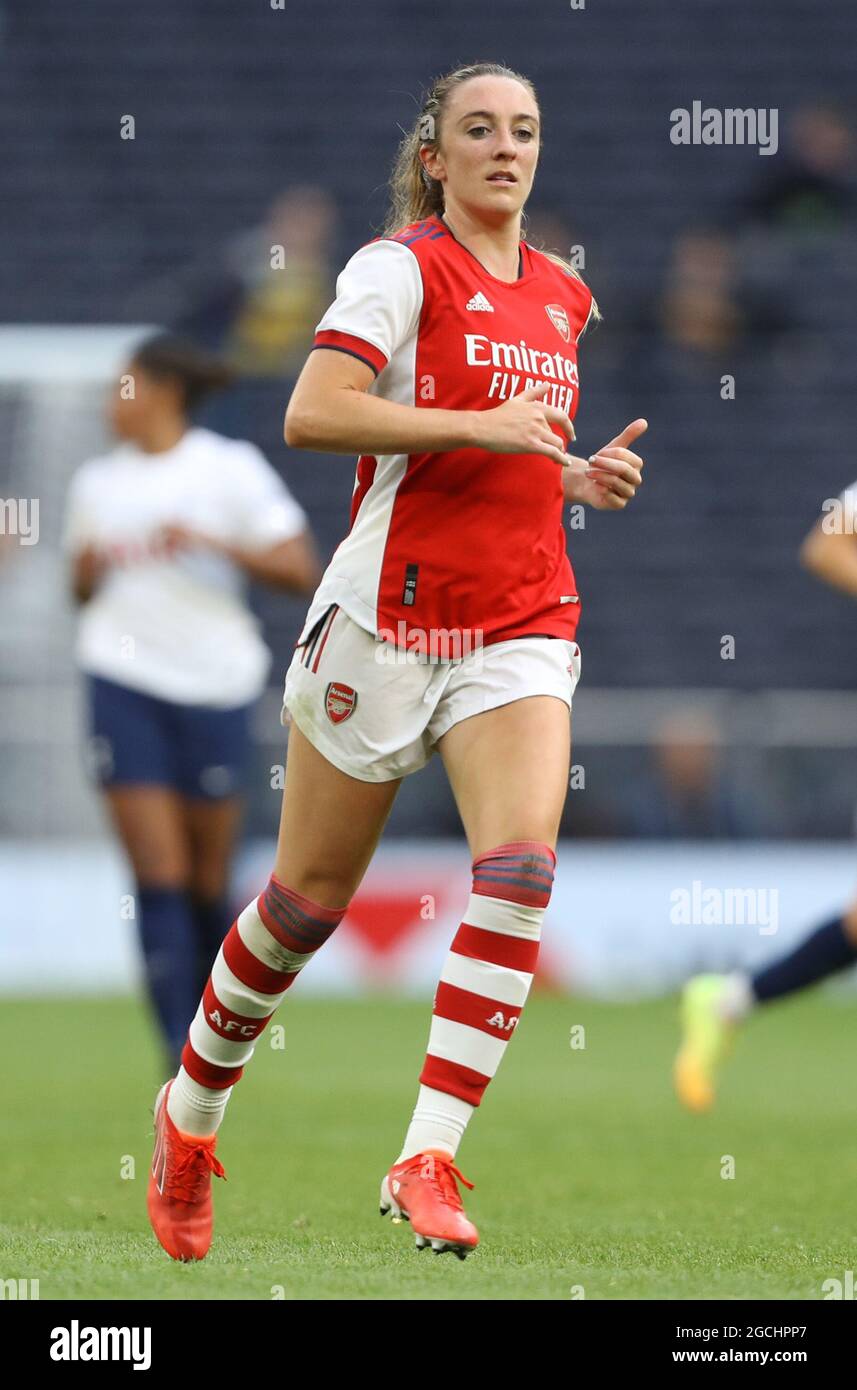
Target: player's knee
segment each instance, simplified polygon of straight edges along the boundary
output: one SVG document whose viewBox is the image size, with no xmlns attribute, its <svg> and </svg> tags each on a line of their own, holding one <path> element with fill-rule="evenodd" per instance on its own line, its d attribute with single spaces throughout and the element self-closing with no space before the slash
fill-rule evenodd
<svg viewBox="0 0 857 1390">
<path fill-rule="evenodd" d="M 510 899 L 526 906 L 547 908 L 553 886 L 556 857 L 553 848 L 543 841 L 510 841 L 476 857 L 473 862 L 473 886 L 475 892 L 490 896 Z"/>
<path fill-rule="evenodd" d="M 167 841 L 152 837 L 140 837 L 127 842 L 126 846 L 136 879 L 140 882 L 153 887 L 173 887 L 179 889 L 188 889 L 191 881 L 191 865 L 186 849 L 180 841 Z"/>
<path fill-rule="evenodd" d="M 226 894 L 228 886 L 228 873 L 219 865 L 211 866 L 196 866 L 189 876 L 188 888 L 195 899 L 206 903 L 218 901 Z"/>
<path fill-rule="evenodd" d="M 308 958 L 318 950 L 336 929 L 346 912 L 348 904 L 329 905 L 302 893 L 272 874 L 264 890 L 250 907 L 255 912 L 257 922 L 279 945 L 294 956 Z"/>
<path fill-rule="evenodd" d="M 287 864 L 277 863 L 273 871 L 274 880 L 286 885 L 292 891 L 326 908 L 341 907 L 350 904 L 360 880 L 344 870 L 334 862 L 309 864 Z"/>
<path fill-rule="evenodd" d="M 326 908 L 348 907 L 356 889 L 350 883 L 335 875 L 313 874 L 294 874 L 289 877 L 288 886 L 292 891 L 313 902 Z"/>
<path fill-rule="evenodd" d="M 274 891 L 279 888 L 324 910 L 346 910 L 357 888 L 343 876 L 333 871 L 329 873 L 293 870 L 283 874 L 279 868 L 275 868 L 269 880 L 268 889 Z"/>
</svg>

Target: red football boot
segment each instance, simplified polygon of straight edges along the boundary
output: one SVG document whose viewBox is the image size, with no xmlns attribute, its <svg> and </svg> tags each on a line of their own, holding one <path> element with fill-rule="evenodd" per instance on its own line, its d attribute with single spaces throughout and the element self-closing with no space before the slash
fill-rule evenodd
<svg viewBox="0 0 857 1390">
<path fill-rule="evenodd" d="M 450 1249 L 462 1260 L 477 1246 L 479 1237 L 475 1226 L 465 1215 L 456 1182 L 458 1178 L 469 1190 L 473 1187 L 456 1166 L 449 1154 L 441 1150 L 426 1150 L 394 1165 L 382 1181 L 380 1200 L 381 1215 L 391 1213 L 394 1221 L 409 1220 L 415 1235 L 417 1249 L 425 1249 L 429 1244 L 436 1254 Z"/>
<path fill-rule="evenodd" d="M 211 1175 L 226 1178 L 225 1170 L 215 1155 L 216 1135 L 204 1138 L 180 1132 L 167 1112 L 167 1099 L 172 1080 L 160 1089 L 154 1107 L 155 1145 L 147 1196 L 148 1214 L 154 1233 L 162 1246 L 172 1258 L 182 1261 L 201 1260 L 206 1254 L 211 1244 L 213 1229 Z"/>
</svg>

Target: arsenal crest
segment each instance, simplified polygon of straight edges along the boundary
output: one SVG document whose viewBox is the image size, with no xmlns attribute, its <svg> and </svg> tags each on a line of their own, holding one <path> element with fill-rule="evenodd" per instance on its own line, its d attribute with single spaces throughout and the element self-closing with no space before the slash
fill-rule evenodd
<svg viewBox="0 0 857 1390">
<path fill-rule="evenodd" d="M 552 323 L 567 344 L 570 340 L 570 327 L 567 313 L 563 307 L 555 304 L 545 306 L 546 311 Z"/>
<path fill-rule="evenodd" d="M 327 686 L 325 698 L 325 709 L 328 717 L 334 725 L 341 723 L 351 715 L 357 704 L 357 692 L 348 685 L 338 682 L 330 682 Z"/>
</svg>

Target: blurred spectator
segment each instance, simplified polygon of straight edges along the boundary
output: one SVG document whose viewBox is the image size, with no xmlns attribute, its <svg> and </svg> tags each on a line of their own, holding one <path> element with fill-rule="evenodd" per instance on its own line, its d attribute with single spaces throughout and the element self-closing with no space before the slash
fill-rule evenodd
<svg viewBox="0 0 857 1390">
<path fill-rule="evenodd" d="M 308 184 L 294 188 L 275 201 L 263 226 L 251 230 L 233 245 L 233 265 L 245 291 L 223 349 L 238 370 L 250 375 L 279 377 L 300 372 L 316 326 L 335 294 L 332 254 L 337 218 L 335 205 L 327 190 Z"/>
<path fill-rule="evenodd" d="M 626 348 L 624 375 L 635 374 L 639 392 L 653 399 L 665 396 L 670 399 L 670 418 L 674 418 L 677 394 L 702 393 L 693 406 L 705 412 L 699 430 L 713 442 L 724 428 L 720 392 L 722 376 L 737 378 L 757 396 L 778 386 L 775 352 L 794 326 L 793 297 L 783 294 L 779 272 L 769 277 L 758 272 L 743 246 L 727 231 L 714 225 L 700 225 L 681 232 L 673 241 L 662 284 L 656 295 L 638 306 L 634 333 Z M 771 239 L 765 234 L 761 239 L 766 248 Z"/>
<path fill-rule="evenodd" d="M 719 727 L 709 715 L 681 707 L 666 716 L 658 729 L 652 748 L 652 767 L 649 777 L 628 801 L 629 833 L 643 837 L 671 839 L 745 838 L 760 833 L 756 811 L 732 782 L 722 763 Z"/>
<path fill-rule="evenodd" d="M 126 308 L 131 317 L 163 324 L 221 357 L 237 374 L 233 385 L 214 399 L 202 412 L 201 423 L 218 433 L 251 440 L 274 460 L 283 449 L 283 415 L 290 390 L 309 353 L 315 327 L 335 295 L 335 241 L 338 234 L 338 211 L 331 193 L 316 184 L 298 184 L 275 198 L 261 223 L 238 234 L 205 262 L 198 260 L 163 280 L 142 288 Z"/>
<path fill-rule="evenodd" d="M 330 193 L 318 185 L 296 185 L 276 198 L 261 223 L 235 236 L 211 259 L 197 261 L 138 291 L 126 308 L 131 317 L 165 324 L 221 355 L 245 377 L 282 379 L 300 372 L 316 325 L 335 295 L 334 242 L 338 232 L 338 211 Z"/>
<path fill-rule="evenodd" d="M 785 158 L 779 168 L 764 177 L 746 200 L 744 210 L 752 222 L 759 222 L 774 230 L 804 237 L 844 230 L 853 222 L 855 209 L 854 162 L 854 136 L 849 121 L 832 106 L 817 105 L 800 108 L 790 122 Z"/>
<path fill-rule="evenodd" d="M 843 353 L 850 355 L 850 340 L 853 330 L 851 307 L 857 276 L 857 185 L 855 181 L 855 138 L 850 120 L 833 106 L 821 104 L 801 107 L 790 120 L 786 145 L 774 168 L 766 168 L 740 203 L 730 210 L 730 228 L 737 232 L 748 299 L 759 316 L 799 331 L 779 343 L 772 367 L 783 370 L 788 380 L 827 391 Z"/>
<path fill-rule="evenodd" d="M 661 284 L 653 284 L 629 312 L 629 331 L 624 338 L 624 354 L 618 378 L 634 379 L 639 399 L 655 401 L 666 397 L 671 403 L 666 419 L 673 420 L 678 398 L 702 392 L 705 399 L 693 405 L 706 411 L 706 418 L 700 421 L 701 438 L 713 428 L 720 413 L 719 382 L 724 373 L 736 373 L 754 362 L 746 310 L 739 283 L 733 240 L 715 226 L 701 226 L 686 230 L 674 238 Z"/>
<path fill-rule="evenodd" d="M 666 339 L 682 350 L 715 355 L 731 351 L 745 332 L 745 316 L 736 291 L 737 270 L 733 245 L 729 239 L 714 229 L 701 229 L 685 233 L 676 238 L 659 307 L 660 324 Z"/>
</svg>

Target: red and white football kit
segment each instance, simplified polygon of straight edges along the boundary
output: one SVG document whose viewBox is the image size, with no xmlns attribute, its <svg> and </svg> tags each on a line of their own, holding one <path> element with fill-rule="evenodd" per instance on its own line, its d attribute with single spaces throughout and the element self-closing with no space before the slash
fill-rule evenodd
<svg viewBox="0 0 857 1390">
<path fill-rule="evenodd" d="M 338 767 L 364 780 L 385 780 L 417 769 L 427 761 L 438 738 L 456 721 L 527 695 L 553 694 L 569 703 L 579 674 L 579 650 L 574 640 L 581 608 L 565 545 L 561 469 L 542 454 L 500 454 L 472 447 L 441 452 L 359 457 L 349 531 L 333 555 L 309 609 L 286 681 L 282 722 L 291 716 L 310 740 Z M 337 280 L 337 297 L 316 328 L 314 348 L 347 352 L 366 362 L 377 373 L 370 392 L 411 407 L 459 410 L 489 409 L 534 385 L 548 384 L 545 400 L 575 417 L 579 395 L 577 344 L 591 314 L 592 295 L 586 286 L 522 240 L 519 278 L 510 284 L 492 275 L 455 237 L 441 218 L 434 216 L 359 249 Z"/>
<path fill-rule="evenodd" d="M 531 695 L 550 694 L 570 705 L 581 667 L 575 634 L 580 604 L 563 540 L 561 468 L 546 456 L 466 450 L 359 458 L 349 534 L 337 549 L 315 595 L 286 677 L 283 711 L 336 767 L 365 782 L 398 778 L 424 765 L 445 730 L 467 717 Z M 436 216 L 360 248 L 339 276 L 336 299 L 317 327 L 315 348 L 351 352 L 373 367 L 375 394 L 416 408 L 489 409 L 535 384 L 548 382 L 550 401 L 574 417 L 578 396 L 577 344 L 592 309 L 589 290 L 522 241 L 519 279 L 509 284 L 491 275 Z M 479 1242 L 475 1226 L 463 1215 L 454 1161 L 457 1145 L 516 1028 L 535 973 L 542 923 L 551 893 L 557 855 L 547 843 L 516 839 L 475 857 L 471 897 L 438 986 L 418 1098 L 402 1153 L 381 1182 L 380 1211 L 408 1216 L 419 1247 L 453 1250 L 462 1258 Z M 313 902 L 272 875 L 266 890 L 245 908 L 223 943 L 189 1035 L 178 1076 L 162 1097 L 148 1211 L 158 1238 L 174 1258 L 201 1258 L 211 1240 L 210 1173 L 220 1171 L 213 1137 L 229 1095 L 284 994 L 348 911 Z"/>
</svg>

